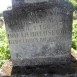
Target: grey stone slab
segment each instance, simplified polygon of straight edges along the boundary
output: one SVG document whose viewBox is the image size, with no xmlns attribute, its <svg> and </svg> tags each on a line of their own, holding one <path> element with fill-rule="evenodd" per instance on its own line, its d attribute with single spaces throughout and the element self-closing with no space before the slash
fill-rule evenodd
<svg viewBox="0 0 77 77">
<path fill-rule="evenodd" d="M 37 5 L 41 3 L 45 3 L 48 2 L 56 5 L 56 3 L 61 5 L 62 4 L 67 3 L 68 0 L 12 0 L 12 5 L 14 9 L 17 8 L 21 7 L 25 7 L 27 4 L 31 4 L 36 5 L 35 3 L 37 3 Z"/>
<path fill-rule="evenodd" d="M 71 5 L 64 1 L 64 4 L 62 1 L 62 4 L 59 0 L 55 0 L 53 5 L 53 0 L 52 0 L 45 3 L 39 3 L 38 6 L 36 2 L 35 5 L 26 3 L 25 7 L 14 10 L 4 12 L 4 16 L 6 27 L 7 35 L 10 47 L 11 53 L 11 58 L 14 64 L 14 66 L 19 66 L 36 65 L 44 65 L 56 63 L 69 63 L 71 54 L 71 48 L 72 40 L 71 42 L 72 32 L 72 21 L 73 9 Z M 58 3 L 57 3 L 58 1 L 60 2 Z M 56 3 L 56 6 L 55 4 Z"/>
<path fill-rule="evenodd" d="M 31 3 L 37 3 L 44 2 L 48 2 L 48 0 L 12 0 L 12 4 L 13 8 L 16 8 L 21 7 L 26 5 L 27 2 L 28 4 Z"/>
<path fill-rule="evenodd" d="M 49 74 L 46 74 L 42 75 L 28 75 L 30 76 L 26 75 L 14 75 L 10 77 L 77 77 L 77 74 L 68 74 L 64 75 L 52 74 L 54 75 Z"/>
</svg>

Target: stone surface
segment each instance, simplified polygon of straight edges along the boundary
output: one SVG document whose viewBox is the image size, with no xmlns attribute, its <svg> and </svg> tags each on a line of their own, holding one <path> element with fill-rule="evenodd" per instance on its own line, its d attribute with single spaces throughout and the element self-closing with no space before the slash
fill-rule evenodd
<svg viewBox="0 0 77 77">
<path fill-rule="evenodd" d="M 65 69 L 63 69 L 61 70 L 61 67 L 63 68 L 63 66 L 61 65 L 60 66 L 54 66 L 54 68 L 53 68 L 53 65 L 51 65 L 52 66 L 52 68 L 50 66 L 41 66 L 41 67 L 44 67 L 41 69 L 40 68 L 38 69 L 37 65 L 37 66 L 32 68 L 31 67 L 14 67 L 12 66 L 13 65 L 12 62 L 10 60 L 8 60 L 3 64 L 3 66 L 1 67 L 1 69 L 0 69 L 0 77 L 2 76 L 3 77 L 3 76 L 11 76 L 11 75 L 15 76 L 16 74 L 20 74 L 21 75 L 21 74 L 24 74 L 25 75 L 26 74 L 27 75 L 28 74 L 38 73 L 39 74 L 40 73 L 41 74 L 45 73 L 46 76 L 48 73 L 49 72 L 52 71 L 51 74 L 53 73 L 54 74 L 54 73 L 58 73 L 54 75 L 57 75 L 57 74 L 63 74 L 63 72 L 66 73 L 66 75 L 63 75 L 66 76 L 66 75 L 71 76 L 71 75 L 76 75 L 76 72 L 77 72 L 77 61 L 76 58 L 77 58 L 76 54 L 77 55 L 77 53 L 74 52 L 77 52 L 77 51 L 75 51 L 74 49 L 71 49 L 71 56 L 72 56 L 72 59 L 71 59 L 72 61 L 71 61 L 72 63 L 71 63 L 71 67 L 70 68 L 72 67 L 72 69 L 68 69 L 73 71 L 69 71 L 69 73 L 70 73 L 69 75 L 67 74 L 68 71 L 67 72 L 65 72 Z M 59 67 L 59 69 L 57 68 L 56 67 Z M 58 70 L 56 71 L 56 69 L 58 69 Z M 56 69 L 54 69 L 55 67 Z M 54 72 L 53 70 L 55 70 Z M 69 65 L 66 65 L 69 66 Z M 68 68 L 66 69 L 67 70 Z M 62 66 L 60 67 L 60 66 Z M 19 70 L 21 70 L 19 71 Z M 35 71 L 37 71 L 35 72 Z M 40 71 L 42 71 L 40 72 Z M 58 72 L 58 71 L 60 71 Z M 24 72 L 22 73 L 22 72 Z M 72 74 L 70 75 L 70 74 Z M 13 67 L 13 68 L 12 68 Z M 37 68 L 36 68 L 37 67 Z M 65 68 L 65 67 L 64 67 Z M 33 69 L 34 68 L 34 69 Z M 48 69 L 47 68 L 48 68 Z M 7 70 L 8 69 L 8 70 Z M 52 76 L 52 75 L 51 76 Z"/>
<path fill-rule="evenodd" d="M 58 4 L 63 5 L 65 2 L 66 4 L 68 0 L 12 0 L 12 5 L 13 9 L 21 8 L 27 6 L 29 4 L 36 5 L 37 3 L 37 5 L 41 3 L 47 3 L 45 2 L 52 3 L 52 5 L 55 4 L 55 5 Z"/>
<path fill-rule="evenodd" d="M 37 3 L 44 2 L 48 2 L 48 0 L 12 0 L 12 4 L 13 8 L 26 7 L 24 6 L 28 3 Z"/>
<path fill-rule="evenodd" d="M 25 6 L 26 7 L 11 10 L 9 11 L 4 12 L 4 16 L 6 27 L 8 40 L 10 45 L 11 54 L 11 58 L 13 62 L 14 66 L 26 66 L 41 65 L 45 65 L 59 63 L 69 63 L 70 61 L 71 51 L 70 53 L 71 48 L 72 26 L 72 6 L 63 0 L 64 1 L 57 0 L 53 1 L 53 0 L 50 1 L 46 0 L 49 2 L 42 2 L 37 5 L 37 3 L 33 3 L 33 4 L 28 3 L 24 4 Z M 39 1 L 41 0 L 38 0 Z"/>
<path fill-rule="evenodd" d="M 60 75 L 52 74 L 54 75 L 48 74 L 50 75 L 47 74 L 43 74 L 45 75 L 27 75 L 29 76 L 25 75 L 15 75 L 10 77 L 77 77 L 77 74 L 72 74 L 68 75 L 70 74 L 64 75 Z"/>
<path fill-rule="evenodd" d="M 10 65 L 11 62 L 10 61 L 6 62 L 6 64 L 2 65 L 6 67 L 2 67 L 3 69 L 1 70 L 5 70 L 5 71 L 3 71 L 4 74 L 5 72 L 6 71 L 8 72 L 8 74 L 4 76 L 5 75 L 1 75 L 0 77 L 77 77 L 77 61 L 76 60 L 74 61 L 72 60 L 70 64 L 67 65 L 63 64 L 58 64 L 46 66 L 40 66 L 28 67 L 24 67 L 20 66 L 22 67 L 16 66 L 12 68 L 11 63 Z M 9 70 L 11 66 L 12 69 L 14 70 L 10 70 Z M 7 63 L 9 65 L 7 66 L 6 66 Z M 8 69 L 7 71 L 7 67 L 8 67 Z M 11 71 L 13 72 L 11 73 L 10 74 Z M 10 66 L 9 68 L 8 66 Z M 9 76 L 10 75 L 12 76 Z"/>
</svg>

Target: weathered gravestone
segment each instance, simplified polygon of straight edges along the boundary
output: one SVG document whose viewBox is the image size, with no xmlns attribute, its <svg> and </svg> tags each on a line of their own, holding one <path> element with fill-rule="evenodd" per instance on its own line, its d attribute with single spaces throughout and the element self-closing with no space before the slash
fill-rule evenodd
<svg viewBox="0 0 77 77">
<path fill-rule="evenodd" d="M 44 65 L 59 64 L 66 64 L 70 63 L 71 55 L 71 48 L 72 26 L 72 16 L 73 14 L 72 9 L 73 11 L 71 4 L 64 0 L 12 0 L 13 5 L 13 9 L 9 11 L 5 11 L 4 13 L 4 17 L 6 26 L 7 34 L 10 47 L 11 53 L 11 58 L 13 62 L 14 66 L 27 66 Z"/>
</svg>

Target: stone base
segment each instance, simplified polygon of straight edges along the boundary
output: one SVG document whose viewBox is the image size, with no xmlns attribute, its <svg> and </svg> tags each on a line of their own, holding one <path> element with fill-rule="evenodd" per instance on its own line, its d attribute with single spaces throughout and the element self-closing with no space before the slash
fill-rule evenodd
<svg viewBox="0 0 77 77">
<path fill-rule="evenodd" d="M 26 66 L 20 67 L 16 67 L 18 66 L 14 67 L 13 66 L 12 75 L 11 77 L 77 77 L 77 62 L 72 62 L 69 64 L 56 64 L 43 66 L 39 66 L 25 67 Z"/>
<path fill-rule="evenodd" d="M 39 75 L 15 75 L 10 77 L 77 77 L 77 74 L 70 74 L 64 75 L 52 74 L 54 75 L 50 74 L 43 74 Z"/>
<path fill-rule="evenodd" d="M 77 61 L 76 60 L 72 58 L 72 59 L 71 63 L 67 64 L 59 64 L 61 63 L 57 64 L 48 65 L 38 66 L 26 66 L 28 67 L 24 66 L 13 66 L 12 71 L 12 76 L 9 77 L 77 77 Z M 8 77 L 10 76 L 6 76 L 4 77 Z"/>
</svg>

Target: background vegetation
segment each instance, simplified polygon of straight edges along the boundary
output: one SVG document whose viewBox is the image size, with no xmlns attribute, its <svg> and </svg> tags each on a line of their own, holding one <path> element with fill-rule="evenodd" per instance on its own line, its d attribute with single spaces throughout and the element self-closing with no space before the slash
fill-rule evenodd
<svg viewBox="0 0 77 77">
<path fill-rule="evenodd" d="M 5 26 L 3 26 L 4 24 L 3 17 L 2 19 L 3 15 L 4 14 L 0 13 L 0 68 L 5 61 L 7 59 L 10 57 L 10 51 L 8 45 L 8 41 L 6 35 Z M 76 51 L 77 47 L 77 0 L 69 0 L 69 2 L 73 4 L 74 11 L 73 14 L 73 24 L 72 37 L 72 49 L 73 47 Z"/>
<path fill-rule="evenodd" d="M 5 61 L 7 59 L 10 57 L 10 52 L 8 44 L 8 41 L 6 35 L 5 27 L 3 25 L 0 29 L 0 66 L 2 66 L 2 65 Z"/>
<path fill-rule="evenodd" d="M 73 14 L 73 24 L 72 37 L 72 49 L 73 47 L 76 51 L 77 49 L 77 0 L 69 0 L 70 3 L 72 3 L 74 11 Z"/>
</svg>

